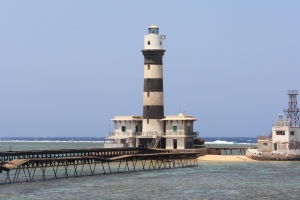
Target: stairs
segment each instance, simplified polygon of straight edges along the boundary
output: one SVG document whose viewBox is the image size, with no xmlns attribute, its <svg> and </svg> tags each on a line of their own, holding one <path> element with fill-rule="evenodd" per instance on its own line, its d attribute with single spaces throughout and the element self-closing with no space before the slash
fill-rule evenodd
<svg viewBox="0 0 300 200">
<path fill-rule="evenodd" d="M 153 139 L 149 147 L 150 148 L 156 148 L 158 144 L 161 139 L 161 136 L 155 136 L 157 137 Z"/>
</svg>

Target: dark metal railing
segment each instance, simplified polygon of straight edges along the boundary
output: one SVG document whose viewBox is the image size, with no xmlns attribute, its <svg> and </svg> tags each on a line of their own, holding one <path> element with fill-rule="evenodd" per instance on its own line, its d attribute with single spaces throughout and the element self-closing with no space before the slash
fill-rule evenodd
<svg viewBox="0 0 300 200">
<path fill-rule="evenodd" d="M 54 158 L 75 157 L 91 156 L 95 156 L 110 157 L 121 155 L 139 154 L 143 154 L 146 152 L 147 148 L 139 147 L 133 147 L 129 148 L 100 148 L 78 149 L 70 149 L 48 150 L 42 150 L 16 151 L 12 151 L 0 152 L 0 165 L 5 162 L 15 159 L 35 159 Z"/>
</svg>

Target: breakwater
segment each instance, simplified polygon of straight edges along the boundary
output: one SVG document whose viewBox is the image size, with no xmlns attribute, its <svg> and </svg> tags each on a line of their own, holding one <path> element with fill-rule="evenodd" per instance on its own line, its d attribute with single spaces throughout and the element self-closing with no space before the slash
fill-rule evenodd
<svg viewBox="0 0 300 200">
<path fill-rule="evenodd" d="M 270 155 L 272 154 L 268 154 L 264 155 L 256 155 L 246 156 L 254 160 L 265 161 L 300 161 L 300 155 L 282 155 L 278 154 Z"/>
</svg>

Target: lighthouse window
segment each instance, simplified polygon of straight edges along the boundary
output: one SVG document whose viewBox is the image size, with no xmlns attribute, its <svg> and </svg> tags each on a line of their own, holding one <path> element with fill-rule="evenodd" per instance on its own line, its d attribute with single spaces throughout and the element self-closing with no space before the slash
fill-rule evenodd
<svg viewBox="0 0 300 200">
<path fill-rule="evenodd" d="M 149 124 L 149 119 L 147 119 L 147 124 Z"/>
<path fill-rule="evenodd" d="M 150 41 L 148 41 L 148 45 L 150 45 Z"/>
<path fill-rule="evenodd" d="M 147 95 L 148 98 L 150 96 L 150 92 L 148 90 Z"/>
<path fill-rule="evenodd" d="M 294 131 L 290 131 L 290 135 L 293 135 L 294 137 Z"/>
<path fill-rule="evenodd" d="M 147 110 L 149 110 L 149 106 L 147 106 Z"/>
<path fill-rule="evenodd" d="M 149 60 L 150 60 L 150 57 L 146 58 Z"/>
<path fill-rule="evenodd" d="M 162 44 L 160 41 L 160 46 Z"/>
<path fill-rule="evenodd" d="M 148 65 L 148 70 L 150 70 L 150 65 Z"/>
</svg>

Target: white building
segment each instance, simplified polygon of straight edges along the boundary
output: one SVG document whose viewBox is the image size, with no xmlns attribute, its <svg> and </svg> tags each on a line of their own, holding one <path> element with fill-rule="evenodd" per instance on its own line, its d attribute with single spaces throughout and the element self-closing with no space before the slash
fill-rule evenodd
<svg viewBox="0 0 300 200">
<path fill-rule="evenodd" d="M 278 119 L 276 123 L 272 127 L 272 131 L 269 137 L 261 136 L 258 140 L 258 149 L 263 150 L 283 151 L 290 150 L 300 150 L 300 131 L 299 114 L 300 110 L 297 106 L 297 100 L 298 90 L 288 90 L 287 94 L 289 95 L 288 109 L 283 109 L 286 114 L 287 118 L 283 118 L 281 114 L 280 114 Z"/>
<path fill-rule="evenodd" d="M 165 36 L 159 33 L 159 28 L 153 24 L 148 29 L 148 34 L 144 36 L 144 48 L 142 51 L 144 58 L 144 78 L 143 101 L 143 116 L 117 116 L 112 119 L 114 123 L 114 132 L 110 133 L 108 138 L 105 139 L 104 147 L 133 147 L 142 146 L 151 148 L 180 149 L 191 148 L 193 145 L 194 139 L 197 135 L 193 129 L 193 124 L 197 119 L 192 116 L 186 116 L 181 113 L 177 116 L 164 116 L 164 102 L 163 79 L 163 56 L 165 51 L 163 48 L 163 40 Z"/>
<path fill-rule="evenodd" d="M 272 134 L 273 150 L 291 150 L 300 149 L 300 128 L 296 127 L 290 126 L 291 122 L 291 119 L 283 118 L 282 119 L 282 115 L 279 115 L 279 118 L 275 124 L 272 128 Z"/>
<path fill-rule="evenodd" d="M 143 118 L 139 116 L 116 116 L 112 119 L 111 119 L 114 123 L 114 132 L 109 133 L 109 137 L 105 138 L 104 148 L 129 147 L 136 147 L 140 146 L 157 148 L 172 149 L 181 149 L 192 148 L 193 146 L 194 138 L 198 135 L 193 129 L 193 124 L 197 119 L 192 116 L 188 116 L 181 113 L 179 115 L 171 116 L 167 116 L 160 120 L 163 125 L 164 132 L 142 132 L 142 126 Z"/>
</svg>

